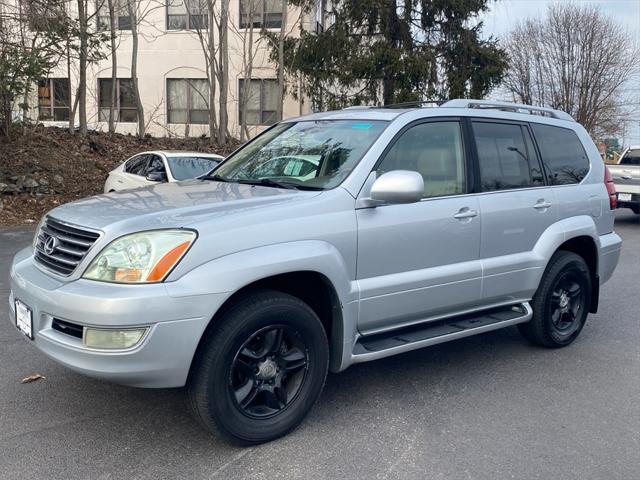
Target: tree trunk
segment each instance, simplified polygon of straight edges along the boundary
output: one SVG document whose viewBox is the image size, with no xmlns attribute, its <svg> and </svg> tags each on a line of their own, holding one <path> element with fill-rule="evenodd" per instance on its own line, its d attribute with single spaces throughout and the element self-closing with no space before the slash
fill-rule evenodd
<svg viewBox="0 0 640 480">
<path fill-rule="evenodd" d="M 73 107 L 70 103 L 69 108 L 69 113 L 68 128 L 69 134 L 73 135 L 75 132 L 75 118 L 79 97 L 79 92 L 76 91 L 76 94 L 73 103 Z M 67 77 L 69 80 L 69 100 L 71 101 L 72 96 L 71 79 L 71 59 L 70 42 L 71 41 L 67 40 L 66 47 L 66 55 Z"/>
<path fill-rule="evenodd" d="M 144 109 L 140 97 L 137 74 L 138 35 L 137 28 L 137 7 L 136 0 L 128 0 L 128 10 L 131 21 L 132 48 L 131 67 L 131 77 L 136 105 L 138 128 L 138 134 L 139 138 L 143 138 L 145 135 L 145 124 Z"/>
<path fill-rule="evenodd" d="M 87 85 L 87 67 L 88 47 L 87 16 L 85 0 L 78 0 L 78 19 L 80 43 L 79 56 L 79 87 L 78 91 L 79 99 L 79 106 L 78 110 L 79 120 L 79 130 L 81 136 L 87 136 L 87 114 L 86 107 Z"/>
<path fill-rule="evenodd" d="M 222 0 L 221 5 L 220 21 L 218 26 L 219 32 L 219 53 L 218 72 L 220 92 L 219 93 L 219 113 L 218 136 L 218 144 L 225 145 L 227 141 L 228 115 L 227 107 L 228 95 L 228 80 L 229 76 L 228 69 L 229 60 L 228 47 L 228 13 L 230 0 Z"/>
<path fill-rule="evenodd" d="M 249 2 L 249 9 L 248 13 L 249 23 L 248 40 L 245 34 L 244 43 L 244 67 L 242 91 L 242 101 L 240 106 L 241 112 L 241 120 L 240 125 L 241 141 L 243 142 L 247 140 L 249 136 L 247 121 L 247 109 L 250 91 L 250 86 L 252 77 L 253 61 L 253 52 L 254 34 L 253 17 L 255 10 L 255 0 Z"/>
<path fill-rule="evenodd" d="M 287 23 L 287 0 L 282 0 L 282 21 L 278 43 L 278 87 L 277 122 L 283 119 L 283 107 L 285 86 L 284 81 L 284 46 Z"/>
<path fill-rule="evenodd" d="M 117 66 L 116 43 L 116 35 L 115 20 L 116 20 L 114 4 L 114 0 L 108 0 L 108 6 L 110 23 L 111 65 L 112 70 L 111 75 L 111 90 L 108 123 L 108 133 L 115 133 L 115 113 L 117 98 Z"/>
<path fill-rule="evenodd" d="M 215 49 L 214 28 L 215 24 L 214 19 L 216 14 L 215 9 L 215 0 L 207 0 L 208 14 L 208 21 L 207 42 L 205 54 L 207 63 L 209 84 L 209 143 L 214 145 L 217 135 L 216 113 L 215 102 L 216 84 Z"/>
</svg>

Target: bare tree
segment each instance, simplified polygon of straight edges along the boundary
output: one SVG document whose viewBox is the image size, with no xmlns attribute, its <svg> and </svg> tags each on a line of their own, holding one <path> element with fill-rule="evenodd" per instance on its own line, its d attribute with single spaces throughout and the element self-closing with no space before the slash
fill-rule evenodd
<svg viewBox="0 0 640 480">
<path fill-rule="evenodd" d="M 503 85 L 516 101 L 560 109 L 569 113 L 595 137 L 614 134 L 619 130 L 624 106 L 625 87 L 637 73 L 638 47 L 625 29 L 601 12 L 596 5 L 570 3 L 557 3 L 548 7 L 546 17 L 542 19 L 529 19 L 519 24 L 507 38 L 505 45 L 510 61 L 510 67 Z"/>
<path fill-rule="evenodd" d="M 137 75 L 138 53 L 138 23 L 140 19 L 138 15 L 138 4 L 139 0 L 127 0 L 127 6 L 131 24 L 132 49 L 131 64 L 131 78 L 134 96 L 136 104 L 138 129 L 138 137 L 143 138 L 145 134 L 145 126 L 144 108 L 141 100 Z"/>
<path fill-rule="evenodd" d="M 227 143 L 228 117 L 228 112 L 227 108 L 229 85 L 229 46 L 228 41 L 229 19 L 229 6 L 230 0 L 221 0 L 220 14 L 218 24 L 219 41 L 218 54 L 218 67 L 217 71 L 218 77 L 219 97 L 219 112 L 218 133 L 217 140 L 220 145 L 224 145 Z"/>
<path fill-rule="evenodd" d="M 108 133 L 115 133 L 115 113 L 117 98 L 117 54 L 116 41 L 117 37 L 116 26 L 115 0 L 107 0 L 109 17 L 110 40 L 111 52 L 110 50 L 111 60 L 111 89 L 108 122 Z"/>
</svg>

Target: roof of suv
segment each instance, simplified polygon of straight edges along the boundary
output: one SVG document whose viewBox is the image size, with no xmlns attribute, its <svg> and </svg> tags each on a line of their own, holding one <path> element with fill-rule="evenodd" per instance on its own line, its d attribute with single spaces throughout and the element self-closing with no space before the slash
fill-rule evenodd
<svg viewBox="0 0 640 480">
<path fill-rule="evenodd" d="M 455 116 L 461 114 L 460 109 L 464 109 L 468 113 L 472 112 L 475 116 L 482 109 L 489 117 L 494 112 L 496 117 L 503 117 L 498 112 L 521 115 L 539 120 L 543 118 L 576 122 L 573 118 L 565 112 L 549 108 L 506 102 L 466 99 L 458 99 L 445 102 L 429 108 L 424 108 L 425 116 L 429 116 L 429 112 L 435 116 L 450 115 Z M 426 104 L 433 104 L 437 102 L 416 102 L 412 104 L 409 102 L 405 104 L 382 106 L 359 106 L 349 107 L 342 110 L 323 112 L 290 119 L 287 121 L 295 121 L 301 118 L 308 120 L 377 120 L 390 121 L 405 113 L 414 111 Z"/>
</svg>

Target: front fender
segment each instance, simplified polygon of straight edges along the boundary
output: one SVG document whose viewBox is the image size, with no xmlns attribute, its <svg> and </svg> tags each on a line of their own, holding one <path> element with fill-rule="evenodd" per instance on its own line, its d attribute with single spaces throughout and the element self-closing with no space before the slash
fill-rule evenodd
<svg viewBox="0 0 640 480">
<path fill-rule="evenodd" d="M 165 283 L 169 296 L 181 297 L 217 294 L 221 296 L 223 301 L 211 307 L 211 319 L 229 297 L 247 285 L 266 278 L 281 274 L 306 271 L 322 274 L 332 285 L 338 297 L 342 311 L 341 325 L 334 325 L 331 339 L 332 361 L 331 370 L 336 371 L 344 369 L 352 349 L 357 330 L 358 302 L 357 283 L 350 279 L 346 262 L 337 248 L 328 242 L 316 240 L 305 240 L 271 245 L 245 250 L 221 257 L 206 263 L 192 270 L 177 280 Z"/>
</svg>

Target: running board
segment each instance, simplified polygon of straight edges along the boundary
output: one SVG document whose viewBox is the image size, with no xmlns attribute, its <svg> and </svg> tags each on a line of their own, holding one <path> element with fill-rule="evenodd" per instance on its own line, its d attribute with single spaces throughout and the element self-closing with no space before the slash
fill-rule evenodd
<svg viewBox="0 0 640 480">
<path fill-rule="evenodd" d="M 532 316 L 532 309 L 528 302 L 502 307 L 426 323 L 383 333 L 361 337 L 358 340 L 353 350 L 352 363 L 358 363 L 381 358 L 478 334 L 529 321 Z"/>
</svg>

